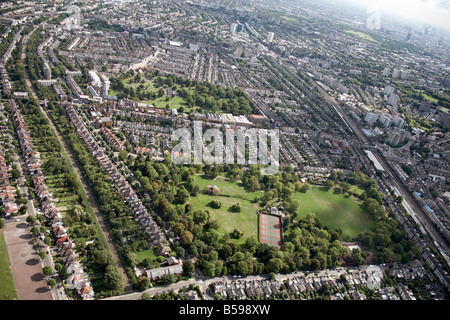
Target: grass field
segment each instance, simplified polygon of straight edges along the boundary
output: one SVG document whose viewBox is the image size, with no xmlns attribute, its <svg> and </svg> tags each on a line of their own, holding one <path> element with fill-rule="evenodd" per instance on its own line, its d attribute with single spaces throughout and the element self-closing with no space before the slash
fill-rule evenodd
<svg viewBox="0 0 450 320">
<path fill-rule="evenodd" d="M 201 191 L 205 190 L 206 186 L 210 184 L 217 185 L 221 190 L 218 195 L 227 195 L 235 197 L 242 197 L 249 200 L 254 200 L 255 197 L 262 197 L 265 193 L 261 191 L 253 192 L 247 192 L 240 182 L 232 182 L 227 178 L 219 176 L 212 180 L 198 174 L 195 178 L 195 183 L 199 185 Z"/>
<path fill-rule="evenodd" d="M 257 239 L 257 210 L 261 209 L 259 205 L 248 200 L 238 198 L 215 195 L 198 194 L 196 197 L 191 198 L 190 202 L 193 209 L 209 210 L 212 220 L 217 220 L 220 227 L 218 232 L 223 235 L 230 233 L 236 228 L 243 232 L 243 237 L 239 239 L 234 239 L 232 238 L 229 240 L 238 244 L 245 242 L 245 239 L 253 236 Z M 222 206 L 218 209 L 213 209 L 208 204 L 213 200 L 217 200 L 221 202 Z M 230 210 L 231 206 L 237 203 L 240 203 L 241 211 L 239 212 L 234 212 Z"/>
<path fill-rule="evenodd" d="M 206 186 L 210 184 L 215 184 L 220 188 L 220 192 L 216 195 L 203 194 L 199 193 L 196 197 L 191 197 L 190 201 L 193 210 L 209 210 L 212 219 L 218 221 L 220 227 L 218 232 L 224 235 L 232 232 L 236 228 L 243 232 L 243 237 L 239 239 L 235 239 L 231 238 L 230 241 L 239 244 L 244 243 L 246 238 L 254 236 L 257 239 L 257 225 L 258 221 L 256 212 L 262 209 L 259 204 L 253 202 L 253 198 L 263 196 L 263 191 L 253 192 L 248 192 L 240 183 L 236 182 L 226 181 L 228 179 L 220 176 L 212 180 L 199 175 L 195 177 L 195 183 L 199 185 L 201 191 L 205 190 Z M 209 203 L 213 200 L 217 200 L 221 202 L 222 206 L 218 209 L 210 208 Z M 231 206 L 239 202 L 241 208 L 241 212 L 234 212 L 230 210 Z"/>
<path fill-rule="evenodd" d="M 364 33 L 351 30 L 346 30 L 343 32 L 351 34 L 362 39 L 370 41 L 376 43 L 380 43 L 371 37 L 371 36 Z"/>
<path fill-rule="evenodd" d="M 349 241 L 358 234 L 363 231 L 373 229 L 375 222 L 360 206 L 360 201 L 353 196 L 349 198 L 342 194 L 335 194 L 332 189 L 328 190 L 320 187 L 313 187 L 306 193 L 297 192 L 293 194 L 292 198 L 300 201 L 300 205 L 298 210 L 300 217 L 304 217 L 309 213 L 314 213 L 323 224 L 333 229 L 341 229 L 344 241 Z"/>
<path fill-rule="evenodd" d="M 13 300 L 18 298 L 17 293 L 15 287 L 14 281 L 10 267 L 10 263 L 8 254 L 2 230 L 0 230 L 0 300 Z"/>
<path fill-rule="evenodd" d="M 422 93 L 422 97 L 428 101 L 432 103 L 437 103 L 439 100 L 424 93 Z"/>
</svg>

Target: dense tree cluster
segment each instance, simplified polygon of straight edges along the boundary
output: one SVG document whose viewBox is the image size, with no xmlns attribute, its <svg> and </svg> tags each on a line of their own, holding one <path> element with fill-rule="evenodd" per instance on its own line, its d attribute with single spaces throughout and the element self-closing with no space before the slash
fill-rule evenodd
<svg viewBox="0 0 450 320">
<path fill-rule="evenodd" d="M 191 80 L 173 75 L 161 76 L 158 71 L 152 72 L 146 72 L 142 75 L 139 73 L 135 74 L 132 70 L 116 78 L 111 78 L 111 89 L 115 90 L 119 92 L 118 97 L 142 100 L 152 100 L 165 96 L 165 89 L 170 88 L 186 101 L 186 106 L 192 108 L 198 108 L 198 111 L 204 113 L 217 113 L 219 112 L 240 115 L 259 114 L 258 109 L 252 100 L 239 88 L 226 88 L 220 87 L 208 82 L 200 82 L 196 80 Z M 146 79 L 153 82 L 154 90 L 143 89 Z M 125 84 L 125 80 L 131 78 L 129 83 L 137 85 L 135 87 Z"/>
</svg>

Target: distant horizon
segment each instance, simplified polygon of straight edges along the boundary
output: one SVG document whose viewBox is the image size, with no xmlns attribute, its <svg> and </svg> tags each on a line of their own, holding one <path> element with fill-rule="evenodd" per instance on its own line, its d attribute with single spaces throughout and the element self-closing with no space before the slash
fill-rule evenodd
<svg viewBox="0 0 450 320">
<path fill-rule="evenodd" d="M 450 1 L 438 0 L 380 0 L 376 1 L 370 0 L 342 0 L 344 1 L 365 6 L 368 8 L 378 8 L 382 17 L 383 13 L 400 18 L 445 29 L 445 30 L 450 31 Z"/>
</svg>

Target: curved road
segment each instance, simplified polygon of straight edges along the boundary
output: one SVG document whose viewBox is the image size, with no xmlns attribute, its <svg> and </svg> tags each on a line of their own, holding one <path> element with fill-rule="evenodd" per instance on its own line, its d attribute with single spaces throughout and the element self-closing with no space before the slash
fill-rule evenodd
<svg viewBox="0 0 450 320">
<path fill-rule="evenodd" d="M 44 109 L 40 106 L 41 110 L 48 120 L 53 129 L 54 130 L 59 141 L 63 147 L 68 158 L 82 185 L 100 227 L 107 241 L 110 250 L 114 258 L 121 273 L 124 284 L 125 292 L 129 292 L 132 291 L 132 285 L 126 274 L 125 269 L 120 258 L 106 224 L 101 213 L 99 205 L 84 175 L 78 162 L 72 153 L 70 148 L 55 126 L 52 119 Z M 26 51 L 28 39 L 42 23 L 35 27 L 30 33 L 23 37 L 22 46 L 23 44 L 21 60 L 24 65 L 26 65 Z M 39 100 L 30 80 L 28 72 L 26 72 L 26 82 L 33 96 L 38 100 Z"/>
</svg>

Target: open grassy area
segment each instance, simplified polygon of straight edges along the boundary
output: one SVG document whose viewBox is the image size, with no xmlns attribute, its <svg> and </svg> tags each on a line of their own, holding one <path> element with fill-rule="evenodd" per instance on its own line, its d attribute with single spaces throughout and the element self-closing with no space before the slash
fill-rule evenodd
<svg viewBox="0 0 450 320">
<path fill-rule="evenodd" d="M 254 236 L 257 239 L 257 211 L 262 209 L 259 204 L 253 202 L 253 198 L 263 196 L 263 191 L 253 192 L 248 192 L 239 182 L 231 182 L 226 178 L 218 176 L 213 180 L 199 175 L 195 177 L 195 183 L 199 185 L 201 191 L 205 190 L 206 186 L 212 184 L 216 185 L 220 188 L 220 192 L 216 195 L 203 194 L 199 193 L 196 197 L 191 197 L 189 201 L 193 210 L 209 210 L 212 219 L 218 221 L 220 227 L 218 231 L 223 235 L 232 233 L 235 228 L 243 232 L 243 237 L 239 239 L 235 239 L 231 238 L 230 241 L 239 244 L 244 243 L 246 238 Z M 216 200 L 220 201 L 222 205 L 219 209 L 214 209 L 208 205 L 212 200 Z M 233 212 L 230 208 L 238 202 L 242 210 L 239 212 Z"/>
<path fill-rule="evenodd" d="M 422 93 L 423 98 L 428 101 L 432 103 L 437 103 L 439 100 L 424 93 Z"/>
<path fill-rule="evenodd" d="M 241 239 L 230 239 L 236 243 L 243 243 L 246 238 L 253 236 L 257 237 L 257 211 L 262 209 L 259 203 L 253 203 L 255 197 L 261 198 L 265 194 L 261 191 L 255 192 L 249 192 L 238 182 L 232 182 L 224 177 L 218 177 L 212 180 L 198 174 L 195 178 L 195 183 L 199 185 L 201 191 L 205 190 L 207 185 L 213 184 L 219 187 L 220 191 L 217 195 L 213 195 L 200 193 L 195 197 L 191 197 L 189 201 L 193 210 L 209 210 L 212 219 L 217 220 L 220 227 L 218 231 L 223 235 L 230 233 L 236 228 L 245 233 Z M 320 220 L 325 225 L 332 229 L 342 229 L 343 240 L 347 241 L 351 240 L 362 231 L 373 229 L 375 222 L 371 216 L 360 207 L 361 201 L 353 196 L 349 197 L 344 194 L 336 194 L 332 189 L 328 190 L 321 187 L 312 187 L 307 193 L 295 192 L 292 197 L 301 202 L 298 210 L 300 217 L 304 217 L 309 213 L 314 213 Z M 209 204 L 213 200 L 219 200 L 222 204 L 221 208 L 217 209 L 212 208 Z M 230 210 L 231 205 L 239 203 L 241 207 L 241 212 L 237 213 Z"/>
<path fill-rule="evenodd" d="M 159 256 L 158 251 L 156 247 L 155 247 L 152 249 L 141 251 L 136 253 L 137 262 L 140 263 L 144 260 L 144 259 L 149 258 L 152 260 L 157 260 L 155 259 Z"/>
<path fill-rule="evenodd" d="M 15 287 L 14 281 L 10 267 L 10 263 L 8 254 L 4 238 L 3 232 L 4 231 L 0 230 L 0 300 L 13 300 L 18 298 L 17 293 Z"/>
<path fill-rule="evenodd" d="M 360 38 L 366 40 L 376 43 L 380 43 L 371 37 L 371 36 L 364 33 L 351 30 L 344 30 L 345 33 L 348 33 L 355 36 Z"/>
<path fill-rule="evenodd" d="M 321 187 L 312 187 L 307 193 L 295 192 L 291 198 L 300 200 L 300 205 L 298 210 L 300 217 L 304 217 L 309 213 L 314 213 L 323 224 L 333 229 L 341 229 L 344 240 L 349 241 L 358 234 L 363 231 L 372 229 L 376 223 L 371 216 L 360 207 L 360 200 L 352 196 L 349 198 L 343 194 L 335 194 L 332 189 L 328 190 Z"/>
<path fill-rule="evenodd" d="M 229 197 L 217 195 L 198 194 L 196 197 L 191 198 L 190 202 L 193 209 L 202 210 L 209 210 L 212 219 L 218 221 L 219 227 L 218 232 L 223 235 L 232 233 L 236 228 L 243 232 L 243 237 L 239 239 L 235 239 L 231 238 L 230 241 L 239 244 L 245 242 L 245 239 L 253 236 L 257 239 L 257 210 L 261 209 L 259 205 L 248 200 L 233 197 Z M 208 204 L 213 200 L 217 200 L 221 202 L 222 206 L 218 209 L 211 208 Z M 237 203 L 240 203 L 241 211 L 239 212 L 234 212 L 230 209 L 232 205 Z"/>
<path fill-rule="evenodd" d="M 219 176 L 212 180 L 198 174 L 195 178 L 195 184 L 198 184 L 201 191 L 205 190 L 207 185 L 213 184 L 219 187 L 220 189 L 219 195 L 226 195 L 236 197 L 241 197 L 245 199 L 252 200 L 256 197 L 261 197 L 264 195 L 264 191 L 249 192 L 244 188 L 240 182 L 232 182 L 227 178 Z"/>
</svg>

